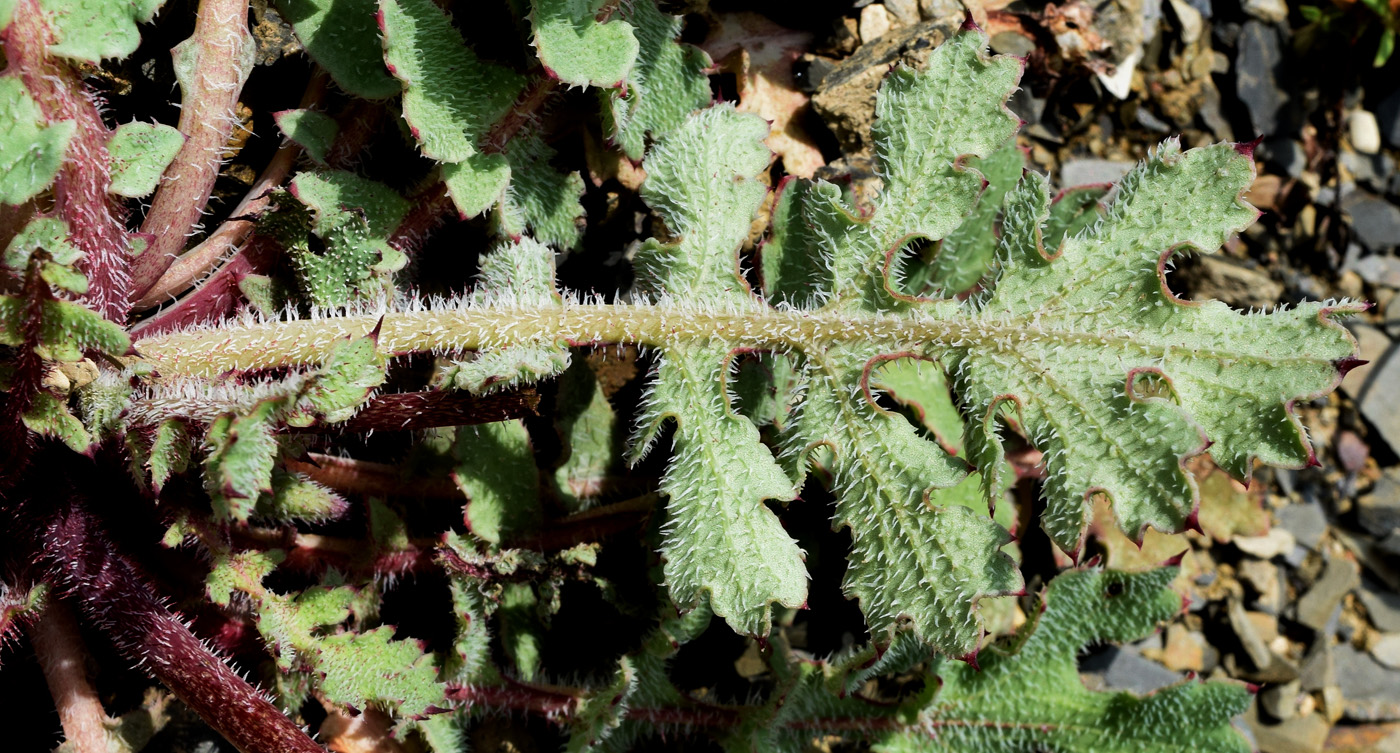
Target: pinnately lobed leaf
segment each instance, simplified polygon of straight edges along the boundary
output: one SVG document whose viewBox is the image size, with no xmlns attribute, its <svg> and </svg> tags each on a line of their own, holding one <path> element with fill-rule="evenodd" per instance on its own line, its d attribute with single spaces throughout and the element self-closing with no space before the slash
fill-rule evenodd
<svg viewBox="0 0 1400 753">
<path fill-rule="evenodd" d="M 1208 446 L 1221 467 L 1243 479 L 1255 459 L 1294 466 L 1309 460 L 1309 449 L 1289 405 L 1332 388 L 1356 344 L 1331 318 L 1358 310 L 1356 305 L 1311 303 L 1267 313 L 1235 313 L 1222 304 L 1179 301 L 1164 286 L 1162 273 L 1173 252 L 1213 250 L 1256 217 L 1239 196 L 1253 179 L 1252 160 L 1229 144 L 1183 152 L 1171 141 L 1126 178 L 1101 214 L 1096 191 L 1076 191 L 1053 204 L 1041 178 L 1027 174 L 1006 194 L 996 256 L 978 294 L 963 300 L 907 296 L 893 278 L 900 251 L 912 239 L 947 240 L 982 198 L 983 179 L 967 165 L 1007 144 L 1017 123 L 1004 105 L 1021 72 L 1018 60 L 984 55 L 985 36 L 969 31 L 935 49 L 925 71 L 894 70 L 880 92 L 874 133 L 883 191 L 867 213 L 855 213 L 828 182 L 788 184 L 776 201 L 773 232 L 763 251 L 764 284 L 776 306 L 754 295 L 740 271 L 738 253 L 767 190 L 758 179 L 770 161 L 763 122 L 723 104 L 697 113 L 651 148 L 642 193 L 666 227 L 666 241 L 648 240 L 637 254 L 638 294 L 629 304 L 603 304 L 558 296 L 546 247 L 528 238 L 505 243 L 488 257 L 478 289 L 454 307 L 384 313 L 378 345 L 387 353 L 475 351 L 481 374 L 452 384 L 478 390 L 493 377 L 525 381 L 566 366 L 565 346 L 622 342 L 653 348 L 658 364 L 633 444 L 633 458 L 648 449 L 666 420 L 674 420 L 674 454 L 660 486 L 669 498 L 662 548 L 670 594 L 682 609 L 706 603 L 739 631 L 763 636 L 771 625 L 772 603 L 796 608 L 807 599 L 802 554 L 767 503 L 793 501 L 814 457 L 831 477 L 836 525 L 849 528 L 853 543 L 844 590 L 859 600 L 874 638 L 883 644 L 902 629 L 949 655 L 968 655 L 980 644 L 979 601 L 1023 588 L 1015 563 L 999 551 L 1009 536 L 987 513 L 1009 482 L 999 433 L 1010 419 L 1045 456 L 1046 530 L 1063 549 L 1077 550 L 1094 496 L 1108 496 L 1123 526 L 1178 531 L 1191 523 L 1196 490 L 1181 461 Z M 145 361 L 169 375 L 321 363 L 333 338 L 362 334 L 376 324 L 368 315 L 165 335 L 138 343 Z M 889 361 L 932 360 L 946 369 L 966 423 L 961 459 L 879 404 L 870 381 Z M 729 379 L 736 352 L 769 351 L 785 384 L 770 400 L 746 383 L 746 410 L 778 430 L 781 464 L 731 400 Z M 636 75 L 650 65 L 645 16 L 656 9 L 639 1 L 628 16 L 642 43 Z"/>
<path fill-rule="evenodd" d="M 1007 199 L 1007 216 L 993 291 L 970 306 L 980 334 L 952 352 L 951 369 L 970 416 L 986 416 L 1004 406 L 1013 406 L 1028 437 L 1046 455 L 1045 530 L 1066 551 L 1078 550 L 1094 494 L 1107 494 L 1124 531 L 1137 535 L 1146 526 L 1173 533 L 1186 526 L 1196 507 L 1197 489 L 1181 461 L 1209 448 L 1217 464 L 1237 478 L 1248 479 L 1255 458 L 1277 465 L 1301 466 L 1312 457 L 1302 427 L 1289 409 L 1293 401 L 1329 391 L 1339 380 L 1338 363 L 1354 354 L 1355 342 L 1329 315 L 1360 311 L 1356 305 L 1308 303 L 1284 311 L 1239 313 L 1220 302 L 1186 302 L 1166 289 L 1162 270 L 1176 252 L 1214 249 L 1254 220 L 1258 212 L 1239 198 L 1254 179 L 1253 160 L 1226 143 L 1184 153 L 1170 140 L 1123 180 L 1105 218 L 1050 250 L 1040 243 L 1050 206 L 1043 179 L 1028 174 Z M 986 421 L 973 420 L 971 431 L 985 431 Z"/>
<path fill-rule="evenodd" d="M 1248 707 L 1252 692 L 1241 683 L 1184 681 L 1142 698 L 1126 692 L 1093 692 L 1084 687 L 1078 675 L 1077 655 L 1087 645 L 1101 641 L 1122 642 L 1139 639 L 1181 610 L 1180 596 L 1168 587 L 1178 569 L 1171 567 L 1133 574 L 1093 569 L 1063 573 L 1052 582 L 1043 597 L 1045 607 L 1034 624 L 1025 626 L 1018 646 L 1005 651 L 993 649 L 979 655 L 979 667 L 943 662 L 935 670 L 940 681 L 934 696 L 919 712 L 915 723 L 875 745 L 878 753 L 977 753 L 1013 750 L 1043 750 L 1108 753 L 1166 753 L 1183 750 L 1246 753 L 1251 747 L 1229 721 Z M 1171 735 L 1164 735 L 1161 725 L 1170 719 Z"/>
</svg>

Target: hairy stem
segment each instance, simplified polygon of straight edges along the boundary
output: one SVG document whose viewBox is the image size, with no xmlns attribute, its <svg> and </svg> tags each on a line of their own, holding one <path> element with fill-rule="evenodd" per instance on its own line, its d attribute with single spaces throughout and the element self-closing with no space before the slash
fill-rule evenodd
<svg viewBox="0 0 1400 753">
<path fill-rule="evenodd" d="M 256 227 L 256 218 L 263 213 L 271 202 L 272 192 L 287 179 L 302 149 L 289 139 L 284 139 L 277 152 L 225 222 L 217 230 L 191 250 L 178 258 L 157 281 L 132 307 L 138 313 L 162 304 L 185 290 L 210 271 L 229 250 L 238 248 L 245 243 Z M 315 107 L 323 97 L 328 85 L 328 75 L 319 71 L 309 82 L 299 105 L 303 109 Z"/>
<path fill-rule="evenodd" d="M 17 71 L 27 89 L 51 123 L 70 119 L 77 124 L 66 157 L 53 186 L 56 214 L 67 223 L 71 241 L 85 253 L 81 266 L 90 284 L 83 300 L 110 321 L 123 322 L 128 308 L 128 237 L 124 223 L 127 211 L 108 191 L 110 180 L 107 143 L 111 133 L 102 121 L 97 105 L 70 63 L 47 56 L 46 47 L 54 40 L 38 0 L 21 0 L 12 11 L 12 21 L 2 34 L 4 54 L 10 69 Z"/>
<path fill-rule="evenodd" d="M 550 309 L 504 306 L 385 314 L 379 337 L 379 347 L 387 353 L 452 352 L 540 341 L 564 340 L 573 345 L 624 343 L 660 346 L 687 341 L 722 340 L 742 349 L 808 349 L 815 345 L 846 341 L 887 343 L 896 350 L 915 346 L 954 345 L 1013 335 L 1020 331 L 1009 327 L 1003 332 L 963 320 L 851 314 L 839 311 L 796 311 L 757 307 L 744 311 L 700 311 L 662 306 L 622 304 L 582 304 Z M 164 376 L 185 375 L 212 376 L 231 370 L 240 371 L 319 363 L 339 339 L 367 334 L 380 320 L 379 314 L 260 324 L 232 329 L 187 332 L 142 340 L 135 344 L 141 358 L 157 366 Z"/>
<path fill-rule="evenodd" d="M 202 0 L 193 36 L 172 50 L 177 77 L 182 89 L 182 105 L 178 128 L 187 140 L 164 175 L 141 230 L 153 236 L 150 246 L 137 258 L 132 268 L 132 294 L 143 301 L 183 248 L 187 238 L 196 231 L 218 175 L 222 157 L 236 123 L 234 109 L 251 68 L 254 44 L 247 25 L 248 0 Z"/>
<path fill-rule="evenodd" d="M 71 753 L 107 753 L 107 739 L 104 723 L 107 719 L 106 713 L 87 676 L 87 653 L 72 612 L 63 600 L 55 599 L 49 603 L 28 633 L 56 706 L 65 738 L 67 750 Z"/>
<path fill-rule="evenodd" d="M 43 554 L 52 577 L 76 599 L 89 623 L 104 627 L 123 654 L 137 662 L 244 753 L 325 753 L 263 695 L 227 666 L 164 605 L 133 562 L 115 551 L 98 521 L 76 502 L 52 515 L 43 525 Z"/>
</svg>

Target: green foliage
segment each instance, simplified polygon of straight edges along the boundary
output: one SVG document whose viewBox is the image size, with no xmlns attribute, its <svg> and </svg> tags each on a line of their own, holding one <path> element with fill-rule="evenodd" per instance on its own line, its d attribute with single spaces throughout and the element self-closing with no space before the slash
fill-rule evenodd
<svg viewBox="0 0 1400 753">
<path fill-rule="evenodd" d="M 388 187 L 344 171 L 325 171 L 302 173 L 292 180 L 292 193 L 313 212 L 310 229 L 324 243 L 321 251 L 312 249 L 305 235 L 292 234 L 295 244 L 289 249 L 307 295 L 315 305 L 323 307 L 345 306 L 356 298 L 375 298 L 386 289 L 391 274 L 404 266 L 408 259 L 388 243 L 389 236 L 408 212 L 409 203 Z"/>
<path fill-rule="evenodd" d="M 216 517 L 227 520 L 246 520 L 251 514 L 260 494 L 272 492 L 272 475 L 278 447 L 274 435 L 276 413 L 282 408 L 282 399 L 270 398 L 259 402 L 243 415 L 225 414 L 215 419 L 206 432 L 205 487 L 213 502 Z"/>
<path fill-rule="evenodd" d="M 989 346 L 955 349 L 951 369 L 969 415 L 980 416 L 1013 403 L 1025 432 L 1044 454 L 1047 468 L 1045 529 L 1062 549 L 1077 549 L 1089 512 L 1089 496 L 1106 493 L 1124 530 L 1136 535 L 1145 526 L 1179 532 L 1196 505 L 1196 486 L 1180 465 L 1183 458 L 1204 451 L 1208 439 L 1217 464 L 1238 478 L 1248 478 L 1254 458 L 1281 465 L 1303 465 L 1310 453 L 1300 425 L 1286 407 L 1293 397 L 1324 392 L 1337 382 L 1334 362 L 1353 352 L 1352 339 L 1325 315 L 1330 311 L 1353 311 L 1312 302 L 1290 310 L 1242 314 L 1219 302 L 1185 303 L 1166 290 L 1160 267 L 1174 250 L 1216 248 L 1258 215 L 1238 198 L 1254 179 L 1253 161 L 1224 144 L 1183 153 L 1170 140 L 1147 162 L 1125 177 L 1105 219 L 1050 251 L 1039 242 L 1050 204 L 1043 180 L 1029 174 L 1009 197 L 995 288 L 976 304 L 972 320 L 988 334 Z M 1009 324 L 1017 330 L 1012 351 L 996 347 L 1000 335 Z M 1306 355 L 1288 343 L 1310 342 Z"/>
<path fill-rule="evenodd" d="M 526 429 L 518 420 L 458 428 L 454 451 L 455 465 L 452 476 L 467 498 L 466 521 L 474 535 L 486 542 L 499 545 L 533 528 L 540 516 L 538 476 Z"/>
<path fill-rule="evenodd" d="M 1231 717 L 1244 711 L 1250 701 L 1250 690 L 1238 683 L 1184 681 L 1142 699 L 1130 693 L 1091 692 L 1080 683 L 1076 658 L 1089 643 L 1132 641 L 1150 634 L 1159 623 L 1174 616 L 1181 608 L 1180 596 L 1168 588 L 1177 568 L 1165 568 L 1138 574 L 1093 570 L 1072 571 L 1054 579 L 1044 597 L 1045 608 L 1034 625 L 1028 625 L 1015 646 L 1005 651 L 993 648 L 978 656 L 979 668 L 945 662 L 938 667 L 939 687 L 908 728 L 880 742 L 875 749 L 887 753 L 926 751 L 987 751 L 1031 748 L 1062 751 L 1174 751 L 1179 750 L 1250 751 L 1249 743 L 1230 724 Z M 1158 724 L 1164 719 L 1172 719 L 1171 735 L 1164 735 Z"/>
<path fill-rule="evenodd" d="M 163 4 L 163 0 L 132 0 L 128 2 L 112 2 L 108 0 L 42 0 L 40 5 L 47 14 L 47 21 L 56 41 L 48 46 L 48 53 L 61 57 L 96 64 L 107 58 L 124 58 L 134 53 L 140 43 L 140 32 L 136 24 L 150 22 Z"/>
<path fill-rule="evenodd" d="M 112 193 L 125 197 L 138 198 L 146 196 L 154 192 L 164 172 L 184 144 L 184 136 L 175 128 L 161 124 L 132 122 L 121 125 L 116 129 L 108 143 L 111 183 L 109 189 Z"/>
<path fill-rule="evenodd" d="M 51 184 L 63 162 L 68 145 L 75 129 L 73 120 L 48 124 L 38 107 L 17 76 L 0 76 L 0 202 L 7 204 L 20 204 L 37 195 Z"/>
<path fill-rule="evenodd" d="M 542 713 L 568 727 L 570 750 L 620 749 L 691 726 L 709 728 L 728 749 L 798 751 L 818 739 L 891 751 L 1160 750 L 1169 721 L 1175 746 L 1232 751 L 1243 743 L 1228 725 L 1248 699 L 1237 685 L 1182 683 L 1145 698 L 1085 690 L 1074 660 L 1089 643 L 1135 640 L 1180 610 L 1167 570 L 1134 575 L 1077 569 L 1050 583 L 1043 612 L 1007 640 L 1022 588 L 1002 431 L 1020 431 L 1045 457 L 1043 526 L 1062 549 L 1077 550 L 1097 498 L 1105 498 L 1131 535 L 1184 528 L 1199 495 L 1182 462 L 1207 449 L 1230 475 L 1247 479 L 1255 461 L 1300 466 L 1311 455 L 1291 403 L 1330 390 L 1355 344 L 1331 319 L 1358 307 L 1335 303 L 1248 314 L 1173 298 L 1161 276 L 1174 253 L 1212 252 L 1256 217 L 1240 198 L 1255 177 L 1251 160 L 1227 144 L 1183 152 L 1169 141 L 1123 180 L 1107 208 L 1098 187 L 1051 195 L 1014 143 L 1015 119 L 1005 106 L 1022 64 L 986 54 L 982 34 L 960 33 L 932 52 L 925 71 L 895 68 L 881 87 L 873 132 L 882 194 L 858 212 L 830 182 L 787 182 L 772 205 L 756 293 L 742 269 L 769 191 L 765 121 L 711 101 L 705 53 L 677 42 L 682 24 L 650 1 L 542 0 L 509 4 L 520 26 L 479 53 L 432 0 L 281 0 L 301 43 L 344 91 L 402 116 L 422 169 L 393 186 L 323 165 L 344 123 L 313 108 L 276 113 L 278 128 L 319 164 L 273 195 L 251 242 L 171 319 L 191 322 L 242 294 L 256 313 L 179 330 L 156 313 L 139 339 L 76 301 L 109 270 L 81 253 L 77 221 L 38 213 L 5 247 L 0 342 L 26 371 L 0 363 L 0 379 L 29 390 L 14 417 L 30 432 L 84 453 L 122 434 L 138 486 L 179 506 L 196 486 L 170 482 L 197 464 L 210 504 L 178 509 L 167 542 L 196 539 L 214 561 L 207 588 L 215 603 L 249 613 L 276 664 L 269 686 L 290 706 L 315 698 L 342 712 L 376 705 L 437 753 L 465 748 L 469 725 L 496 707 Z M 565 107 L 598 102 L 605 137 L 647 174 L 641 192 L 659 232 L 635 248 L 636 289 L 615 300 L 560 294 L 554 254 L 582 246 L 584 179 L 556 165 L 562 130 L 548 116 L 557 83 L 600 90 Z M 827 483 L 835 500 L 832 524 L 851 537 L 843 591 L 861 607 L 872 641 L 820 660 L 791 649 L 787 627 L 808 598 L 806 554 L 779 518 L 807 483 Z M 583 689 L 551 689 L 546 635 L 567 583 L 592 586 L 627 619 L 657 618 Z M 65 163 L 73 122 L 50 123 L 15 74 L 0 78 L 0 201 L 49 209 L 45 193 Z M 659 482 L 603 512 L 587 508 L 613 499 L 619 414 L 601 379 L 573 348 L 634 344 L 654 366 L 626 457 L 635 464 L 669 433 L 673 446 Z M 716 618 L 762 642 L 769 692 L 747 704 L 723 705 L 672 684 L 667 662 Z M 496 237 L 469 294 L 444 300 L 410 293 L 409 257 L 442 195 Z M 648 523 L 660 556 L 642 600 L 594 574 L 597 544 L 553 544 L 599 517 L 648 509 L 656 490 L 666 499 Z M 383 587 L 436 566 L 448 574 L 456 637 L 435 656 L 376 621 Z M 129 52 L 136 24 L 156 10 L 150 5 L 73 5 L 54 18 L 59 54 L 89 61 Z M 174 128 L 127 123 L 109 141 L 111 193 L 136 199 L 152 192 L 183 142 Z M 437 426 L 400 443 L 362 444 L 406 459 L 342 460 L 334 433 L 427 416 Z M 463 494 L 469 536 L 420 530 L 408 515 L 448 477 Z M 247 543 L 280 529 L 300 568 L 343 555 L 347 571 L 278 573 L 276 591 L 264 585 L 285 554 Z M 477 425 L 471 410 L 516 398 L 538 399 L 555 421 L 516 418 Z M 215 52 L 193 41 L 176 48 L 176 75 L 192 97 L 197 58 Z M 346 426 L 378 390 L 423 391 L 418 414 L 390 397 Z M 895 697 L 875 697 L 881 677 L 918 678 Z M 80 363 L 101 372 L 84 387 L 63 387 Z M 559 389 L 490 395 L 559 376 Z M 291 272 L 254 260 L 268 242 Z M 246 75 L 253 49 L 246 38 L 234 65 Z M 937 252 L 916 260 L 904 252 L 915 239 Z M 335 541 L 357 521 L 367 522 L 362 539 Z M 982 671 L 949 659 L 978 657 Z"/>
<path fill-rule="evenodd" d="M 324 164 L 330 149 L 339 131 L 339 126 L 336 120 L 325 114 L 314 110 L 304 109 L 281 111 L 273 115 L 279 129 L 287 138 L 301 147 L 317 163 Z"/>
<path fill-rule="evenodd" d="M 1025 166 L 1025 156 L 1013 140 L 984 158 L 975 158 L 968 161 L 967 166 L 981 173 L 988 184 L 971 213 L 941 242 L 931 263 L 918 266 L 904 282 L 903 289 L 914 294 L 947 296 L 967 291 L 977 284 L 990 269 L 996 249 L 996 235 L 993 231 L 1005 195 L 1018 181 Z"/>
<path fill-rule="evenodd" d="M 693 112 L 711 102 L 710 86 L 704 72 L 710 65 L 709 57 L 697 48 L 677 42 L 681 27 L 681 19 L 660 12 L 652 0 L 618 4 L 616 15 L 632 26 L 638 46 L 636 61 L 622 91 L 610 90 L 599 95 L 606 101 L 605 118 L 609 121 L 613 137 L 629 158 L 636 160 L 642 158 L 648 137 L 658 138 L 677 128 Z"/>
<path fill-rule="evenodd" d="M 631 25 L 618 18 L 599 22 L 597 15 L 610 5 L 609 0 L 535 0 L 531 4 L 531 19 L 535 33 L 534 44 L 541 62 L 554 77 L 571 86 L 611 87 L 622 82 L 636 62 L 639 46 Z"/>
<path fill-rule="evenodd" d="M 509 180 L 509 167 L 503 155 L 482 153 L 479 142 L 489 127 L 504 115 L 524 87 L 526 79 L 508 68 L 482 61 L 465 45 L 447 17 L 429 0 L 381 0 L 384 58 L 394 75 L 403 85 L 402 107 L 404 116 L 425 156 L 451 166 L 443 173 L 459 211 L 468 216 L 480 213 L 497 201 Z"/>
<path fill-rule="evenodd" d="M 291 24 L 310 57 L 329 73 L 339 87 L 354 95 L 371 99 L 383 99 L 397 94 L 402 88 L 390 75 L 382 55 L 376 19 L 378 4 L 373 0 L 278 0 L 277 7 Z"/>
<path fill-rule="evenodd" d="M 87 452 L 92 444 L 92 438 L 80 420 L 73 416 L 69 411 L 66 403 L 47 393 L 41 392 L 35 396 L 29 408 L 21 418 L 25 427 L 38 434 L 57 438 L 76 452 Z"/>
<path fill-rule="evenodd" d="M 261 583 L 280 561 L 279 551 L 266 554 L 251 552 L 237 553 L 216 564 L 208 578 L 208 591 L 215 604 L 228 605 L 235 590 L 247 595 L 254 605 L 257 627 L 282 673 L 310 673 L 311 682 L 330 703 L 358 708 L 373 704 L 409 719 L 426 714 L 431 706 L 443 703 L 443 692 L 432 660 L 415 641 L 392 641 L 393 627 L 382 626 L 357 632 L 329 632 L 349 618 L 358 595 L 351 587 L 313 587 L 291 597 L 267 590 Z"/>
<path fill-rule="evenodd" d="M 555 490 L 567 508 L 575 512 L 587 508 L 597 496 L 614 462 L 615 448 L 614 436 L 617 430 L 617 416 L 593 373 L 583 362 L 577 362 L 560 377 L 556 426 L 568 454 L 553 475 Z"/>
</svg>

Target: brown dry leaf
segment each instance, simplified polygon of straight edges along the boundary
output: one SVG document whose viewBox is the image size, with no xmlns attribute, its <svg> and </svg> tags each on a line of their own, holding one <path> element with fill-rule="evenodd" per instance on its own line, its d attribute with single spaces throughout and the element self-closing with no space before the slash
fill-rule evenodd
<svg viewBox="0 0 1400 753">
<path fill-rule="evenodd" d="M 383 712 L 370 708 L 356 716 L 350 716 L 336 709 L 328 709 L 328 715 L 320 728 L 320 736 L 330 751 L 337 753 L 405 753 L 405 748 L 391 736 L 393 721 Z"/>
<path fill-rule="evenodd" d="M 793 74 L 793 65 L 812 40 L 810 34 L 785 28 L 756 13 L 738 12 L 719 15 L 709 37 L 701 46 L 717 62 L 718 69 L 736 74 L 739 99 L 738 110 L 760 115 L 772 124 L 772 131 L 766 142 L 770 149 L 782 158 L 784 169 L 791 175 L 808 178 L 825 162 L 813 139 L 802 127 L 802 115 L 808 106 L 809 96 L 798 90 Z"/>
<path fill-rule="evenodd" d="M 1267 534 L 1270 527 L 1269 515 L 1262 505 L 1262 485 L 1252 492 L 1214 465 L 1207 456 L 1200 456 L 1188 464 L 1198 480 L 1200 503 L 1198 519 L 1202 531 L 1218 542 L 1227 542 L 1236 536 L 1253 537 Z"/>
</svg>

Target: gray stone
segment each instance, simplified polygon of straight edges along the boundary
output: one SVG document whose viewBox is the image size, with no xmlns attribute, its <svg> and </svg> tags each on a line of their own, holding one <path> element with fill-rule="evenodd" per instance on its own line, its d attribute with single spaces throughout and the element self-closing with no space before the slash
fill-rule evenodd
<svg viewBox="0 0 1400 753">
<path fill-rule="evenodd" d="M 1297 717 L 1275 724 L 1269 724 L 1260 719 L 1256 708 L 1252 706 L 1245 715 L 1246 722 L 1253 733 L 1258 750 L 1262 753 L 1322 753 L 1331 726 L 1324 717 L 1315 712 L 1306 716 Z"/>
<path fill-rule="evenodd" d="M 1296 716 L 1298 709 L 1298 696 L 1301 691 L 1301 684 L 1298 679 L 1284 684 L 1270 686 L 1258 694 L 1258 706 L 1270 717 L 1280 720 L 1287 720 Z"/>
<path fill-rule="evenodd" d="M 1395 170 L 1395 161 L 1386 153 L 1364 154 L 1353 152 L 1344 152 L 1339 156 L 1339 160 L 1359 183 L 1365 184 L 1383 193 L 1386 189 L 1387 181 Z"/>
<path fill-rule="evenodd" d="M 1355 563 L 1343 557 L 1331 557 L 1325 564 L 1322 574 L 1308 591 L 1297 602 L 1295 619 L 1299 623 L 1316 631 L 1322 631 L 1339 607 L 1345 594 L 1359 585 L 1359 573 Z"/>
<path fill-rule="evenodd" d="M 1400 531 L 1394 531 L 1376 544 L 1376 548 L 1379 553 L 1396 558 L 1400 558 Z"/>
<path fill-rule="evenodd" d="M 1131 162 L 1088 158 L 1086 159 L 1073 159 L 1061 165 L 1059 175 L 1059 185 L 1064 188 L 1086 185 L 1114 183 L 1120 179 L 1135 165 Z"/>
<path fill-rule="evenodd" d="M 1117 647 L 1109 647 L 1104 651 L 1093 654 L 1082 661 L 1080 667 L 1081 672 L 1100 676 L 1107 688 L 1145 693 L 1154 691 L 1180 681 L 1183 676 L 1153 661 L 1145 658 L 1132 651 Z"/>
<path fill-rule="evenodd" d="M 1394 295 L 1387 305 L 1383 317 L 1383 324 L 1387 332 L 1393 337 L 1400 336 L 1400 295 Z"/>
<path fill-rule="evenodd" d="M 1345 700 L 1345 716 L 1357 721 L 1385 721 L 1400 720 L 1400 671 L 1385 667 L 1368 654 L 1357 650 L 1351 646 L 1343 644 L 1334 650 L 1339 684 Z"/>
<path fill-rule="evenodd" d="M 1362 529 L 1376 537 L 1386 537 L 1400 527 L 1400 468 L 1390 468 L 1383 473 L 1370 492 L 1358 498 L 1356 503 L 1357 521 Z"/>
<path fill-rule="evenodd" d="M 901 24 L 907 26 L 918 24 L 921 20 L 918 0 L 884 0 L 884 5 L 891 15 Z"/>
<path fill-rule="evenodd" d="M 1019 57 L 1026 57 L 1036 48 L 1035 42 L 1018 33 L 1012 32 L 1001 32 L 991 38 L 990 43 L 992 50 L 998 54 L 1007 54 Z"/>
<path fill-rule="evenodd" d="M 1400 208 L 1382 198 L 1358 190 L 1343 201 L 1343 208 L 1351 218 L 1351 224 L 1358 240 L 1366 247 L 1374 252 L 1383 252 L 1400 245 Z"/>
<path fill-rule="evenodd" d="M 1240 563 L 1238 570 L 1239 579 L 1249 584 L 1256 594 L 1254 605 L 1258 610 L 1272 615 L 1278 615 L 1284 603 L 1284 592 L 1278 566 L 1269 561 L 1253 559 L 1246 559 Z"/>
<path fill-rule="evenodd" d="M 1261 670 L 1267 668 L 1272 662 L 1272 651 L 1251 620 L 1242 603 L 1238 599 L 1230 598 L 1228 608 L 1230 624 L 1246 655 L 1255 668 Z"/>
<path fill-rule="evenodd" d="M 1385 633 L 1370 648 L 1371 656 L 1382 664 L 1393 669 L 1400 669 L 1400 633 Z"/>
<path fill-rule="evenodd" d="M 1400 148 L 1400 89 L 1397 89 L 1384 99 L 1375 110 L 1382 137 L 1390 146 Z"/>
<path fill-rule="evenodd" d="M 1234 536 L 1230 542 L 1241 551 L 1257 558 L 1266 560 L 1292 551 L 1296 546 L 1296 542 L 1290 532 L 1279 528 L 1273 528 L 1265 536 L 1248 537 Z"/>
<path fill-rule="evenodd" d="M 1319 691 L 1327 687 L 1336 685 L 1336 677 L 1335 664 L 1329 637 L 1323 636 L 1315 641 L 1304 658 L 1300 670 L 1300 677 L 1301 689 L 1308 692 Z"/>
<path fill-rule="evenodd" d="M 1382 285 L 1389 287 L 1400 287 L 1400 258 L 1385 254 L 1373 254 L 1359 258 L 1351 267 L 1362 279 L 1373 286 Z"/>
<path fill-rule="evenodd" d="M 1243 24 L 1238 42 L 1238 52 L 1235 59 L 1235 73 L 1238 98 L 1244 103 L 1249 114 L 1251 127 L 1255 134 L 1268 135 L 1273 133 L 1280 118 L 1280 111 L 1286 102 L 1284 91 L 1276 79 L 1283 58 L 1278 32 L 1270 25 L 1254 19 Z"/>
<path fill-rule="evenodd" d="M 1328 521 L 1321 504 L 1315 501 L 1307 503 L 1289 505 L 1274 512 L 1279 525 L 1293 535 L 1297 542 L 1315 551 L 1328 528 Z"/>
<path fill-rule="evenodd" d="M 1400 348 L 1391 347 L 1372 360 L 1364 381 L 1356 391 L 1347 391 L 1356 398 L 1361 413 L 1393 451 L 1400 452 L 1400 401 L 1396 397 L 1400 392 Z"/>
<path fill-rule="evenodd" d="M 1365 608 L 1371 622 L 1378 630 L 1388 633 L 1400 633 L 1400 595 L 1387 589 L 1369 578 L 1364 578 L 1355 592 L 1357 597 Z"/>
<path fill-rule="evenodd" d="M 1306 168 L 1306 155 L 1301 144 L 1297 140 L 1282 138 L 1275 138 L 1264 141 L 1259 151 L 1267 164 L 1286 176 L 1295 178 L 1301 175 Z"/>
</svg>

